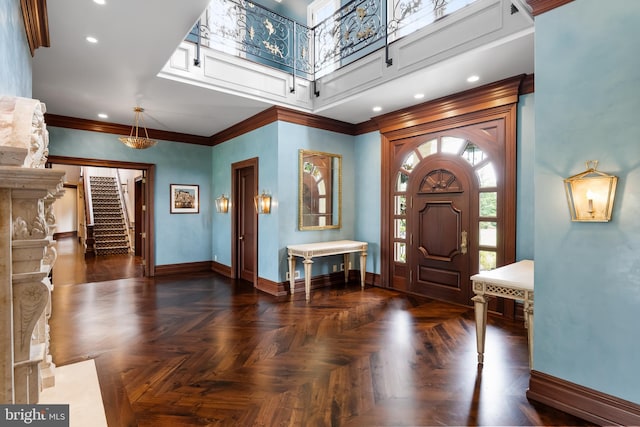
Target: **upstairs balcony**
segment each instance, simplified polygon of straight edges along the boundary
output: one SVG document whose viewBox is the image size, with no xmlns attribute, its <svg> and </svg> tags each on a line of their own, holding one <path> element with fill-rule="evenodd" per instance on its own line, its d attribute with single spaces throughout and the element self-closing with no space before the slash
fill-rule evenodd
<svg viewBox="0 0 640 427">
<path fill-rule="evenodd" d="M 158 75 L 165 78 L 318 114 L 345 101 L 404 77 L 417 77 L 424 69 L 455 67 L 460 58 L 476 57 L 483 61 L 490 60 L 494 48 L 533 49 L 533 20 L 525 0 L 351 0 L 310 28 L 252 2 L 241 0 L 212 0 L 198 22 L 177 49 Z M 518 74 L 506 68 L 504 78 Z"/>
</svg>

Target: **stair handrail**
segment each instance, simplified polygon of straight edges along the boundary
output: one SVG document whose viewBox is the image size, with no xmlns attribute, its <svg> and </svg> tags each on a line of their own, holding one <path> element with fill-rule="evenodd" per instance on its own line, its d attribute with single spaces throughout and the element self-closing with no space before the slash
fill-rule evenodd
<svg viewBox="0 0 640 427">
<path fill-rule="evenodd" d="M 83 167 L 81 172 L 84 185 L 84 193 L 85 215 L 86 220 L 85 223 L 87 227 L 94 225 L 94 219 L 92 201 L 91 191 L 90 180 L 89 174 L 84 171 Z"/>
<path fill-rule="evenodd" d="M 85 218 L 84 225 L 84 254 L 85 258 L 89 258 L 95 256 L 94 219 L 92 200 L 91 194 L 90 175 L 85 167 L 81 167 L 81 179 L 83 183 L 84 209 L 84 214 Z"/>
<path fill-rule="evenodd" d="M 125 222 L 126 233 L 129 250 L 131 251 L 133 247 L 130 234 L 130 224 L 127 206 L 122 189 L 120 178 L 119 170 L 115 170 L 115 174 L 117 189 L 119 196 L 121 206 Z"/>
</svg>

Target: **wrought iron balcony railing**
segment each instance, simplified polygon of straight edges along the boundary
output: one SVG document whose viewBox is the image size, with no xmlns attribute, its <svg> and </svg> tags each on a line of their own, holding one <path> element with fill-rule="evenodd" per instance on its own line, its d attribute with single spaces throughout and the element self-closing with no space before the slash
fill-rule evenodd
<svg viewBox="0 0 640 427">
<path fill-rule="evenodd" d="M 353 0 L 341 7 L 330 16 L 312 28 L 303 25 L 252 2 L 244 0 L 212 0 L 199 21 L 186 39 L 197 44 L 196 66 L 200 60 L 199 47 L 205 46 L 267 65 L 313 81 L 380 48 L 388 48 L 389 43 L 407 35 L 475 1 L 471 0 Z M 391 59 L 387 57 L 387 63 L 391 64 Z"/>
</svg>

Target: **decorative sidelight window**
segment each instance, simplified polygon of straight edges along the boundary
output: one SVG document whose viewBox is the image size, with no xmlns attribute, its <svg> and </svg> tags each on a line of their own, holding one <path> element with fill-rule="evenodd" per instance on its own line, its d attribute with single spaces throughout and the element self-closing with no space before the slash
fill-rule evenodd
<svg viewBox="0 0 640 427">
<path fill-rule="evenodd" d="M 411 175 L 421 161 L 433 155 L 457 156 L 465 160 L 471 166 L 477 181 L 478 195 L 477 218 L 477 246 L 478 250 L 476 254 L 479 270 L 484 271 L 496 268 L 499 237 L 498 199 L 497 178 L 494 166 L 488 155 L 475 144 L 464 138 L 449 136 L 442 136 L 425 142 L 411 150 L 405 157 L 397 173 L 393 197 L 393 221 L 394 261 L 404 265 L 407 261 L 407 247 L 411 244 L 406 232 L 407 224 L 407 206 L 411 204 L 410 195 L 407 194 L 408 183 Z M 462 191 L 453 180 L 447 180 L 447 171 L 441 170 L 433 170 L 422 182 L 420 191 L 425 193 L 452 192 Z"/>
</svg>

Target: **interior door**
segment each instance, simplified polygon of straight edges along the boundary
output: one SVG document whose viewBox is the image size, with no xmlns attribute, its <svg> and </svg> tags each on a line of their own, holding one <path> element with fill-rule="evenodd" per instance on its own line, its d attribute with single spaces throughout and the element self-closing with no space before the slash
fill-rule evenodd
<svg viewBox="0 0 640 427">
<path fill-rule="evenodd" d="M 409 290 L 419 294 L 456 303 L 468 305 L 470 297 L 470 253 L 469 249 L 470 235 L 470 209 L 473 192 L 472 184 L 464 170 L 453 162 L 435 159 L 427 164 L 424 171 L 416 170 L 416 179 L 410 184 L 411 204 L 407 226 L 411 242 L 408 263 L 410 269 Z"/>
<path fill-rule="evenodd" d="M 143 229 L 144 231 L 143 222 L 143 211 L 144 199 L 142 177 L 140 177 L 135 179 L 134 186 L 134 256 L 142 256 L 142 250 L 143 246 L 142 241 Z"/>
<path fill-rule="evenodd" d="M 236 277 L 252 282 L 255 287 L 257 280 L 257 215 L 254 204 L 254 198 L 257 193 L 257 158 L 243 163 L 234 164 L 233 168 L 234 180 L 234 198 L 236 202 L 233 207 L 235 221 L 234 234 L 234 272 Z"/>
</svg>

